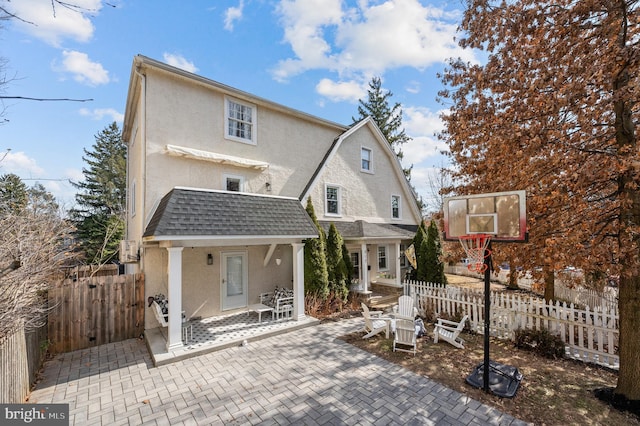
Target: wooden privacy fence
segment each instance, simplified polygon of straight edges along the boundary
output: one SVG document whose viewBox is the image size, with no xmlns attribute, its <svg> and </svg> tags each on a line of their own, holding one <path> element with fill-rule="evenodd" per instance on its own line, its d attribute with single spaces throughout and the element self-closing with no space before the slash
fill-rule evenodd
<svg viewBox="0 0 640 426">
<path fill-rule="evenodd" d="M 0 403 L 22 403 L 29 393 L 31 385 L 35 382 L 36 374 L 42 363 L 46 351 L 47 333 L 47 327 L 43 326 L 26 332 L 22 324 L 10 333 L 0 339 Z"/>
<path fill-rule="evenodd" d="M 546 329 L 558 336 L 565 342 L 567 355 L 574 358 L 607 366 L 616 370 L 619 366 L 618 344 L 619 340 L 619 317 L 616 311 L 581 309 L 565 302 L 546 302 L 540 298 L 492 291 L 490 295 L 490 335 L 504 339 L 513 339 L 515 331 L 519 329 Z M 484 334 L 484 294 L 453 287 L 445 287 L 435 284 L 416 282 L 407 282 L 404 291 L 413 296 L 422 315 L 429 311 L 438 315 L 461 316 L 468 314 L 471 330 Z"/>
<path fill-rule="evenodd" d="M 48 327 L 50 344 L 49 349 L 52 353 L 66 352 L 137 337 L 143 333 L 144 325 L 144 276 L 141 274 L 125 275 L 98 276 L 76 279 L 66 279 L 56 284 L 49 291 L 49 311 Z"/>
</svg>

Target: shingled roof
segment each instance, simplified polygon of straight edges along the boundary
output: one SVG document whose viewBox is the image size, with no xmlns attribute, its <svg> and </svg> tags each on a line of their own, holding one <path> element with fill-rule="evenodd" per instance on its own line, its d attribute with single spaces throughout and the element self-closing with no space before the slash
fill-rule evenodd
<svg viewBox="0 0 640 426">
<path fill-rule="evenodd" d="M 317 230 L 298 199 L 232 192 L 200 190 L 187 188 L 173 188 L 161 201 L 144 233 L 143 237 L 156 237 L 159 241 L 165 237 L 188 236 L 209 237 L 266 237 L 270 236 L 304 238 L 318 237 Z"/>
<path fill-rule="evenodd" d="M 360 220 L 353 222 L 339 222 L 319 221 L 321 226 L 327 233 L 331 223 L 334 223 L 341 236 L 345 239 L 384 239 L 389 238 L 412 239 L 417 231 L 418 225 L 386 224 L 388 223 L 371 223 Z"/>
</svg>

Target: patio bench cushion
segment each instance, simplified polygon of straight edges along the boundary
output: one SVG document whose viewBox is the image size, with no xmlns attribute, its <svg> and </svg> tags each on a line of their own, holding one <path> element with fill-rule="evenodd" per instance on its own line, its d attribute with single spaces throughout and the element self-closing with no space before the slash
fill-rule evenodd
<svg viewBox="0 0 640 426">
<path fill-rule="evenodd" d="M 290 316 L 293 310 L 293 289 L 279 288 L 277 286 L 273 292 L 261 293 L 259 302 L 273 308 L 273 317 L 278 318 L 283 315 Z"/>
</svg>

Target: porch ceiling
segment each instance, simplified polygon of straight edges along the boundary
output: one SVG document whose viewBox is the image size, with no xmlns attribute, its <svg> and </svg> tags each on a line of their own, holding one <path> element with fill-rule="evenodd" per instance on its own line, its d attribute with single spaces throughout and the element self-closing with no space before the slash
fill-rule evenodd
<svg viewBox="0 0 640 426">
<path fill-rule="evenodd" d="M 178 240 L 213 241 L 235 243 L 242 241 L 291 241 L 318 237 L 317 230 L 298 199 L 232 192 L 185 188 L 173 188 L 161 201 L 143 235 L 144 241 L 174 241 Z"/>
</svg>

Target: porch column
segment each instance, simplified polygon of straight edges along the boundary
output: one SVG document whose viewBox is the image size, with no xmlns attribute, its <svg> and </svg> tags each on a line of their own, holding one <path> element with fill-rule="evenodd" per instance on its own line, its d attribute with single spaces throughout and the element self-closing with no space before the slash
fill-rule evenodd
<svg viewBox="0 0 640 426">
<path fill-rule="evenodd" d="M 363 284 L 362 291 L 365 292 L 369 291 L 369 262 L 367 250 L 367 243 L 363 243 L 361 246 L 361 256 L 362 262 L 361 260 L 362 276 Z"/>
<path fill-rule="evenodd" d="M 167 247 L 168 253 L 168 304 L 169 311 L 167 341 L 167 351 L 183 348 L 182 335 L 182 310 L 181 306 L 182 296 L 182 255 L 183 247 Z"/>
<path fill-rule="evenodd" d="M 294 305 L 293 303 L 293 320 L 301 320 L 305 318 L 304 289 L 304 243 L 292 243 L 293 275 Z"/>
<path fill-rule="evenodd" d="M 400 246 L 400 242 L 396 242 L 395 245 L 395 251 L 396 255 L 395 262 L 396 278 L 395 282 L 398 286 L 402 284 L 401 269 L 401 263 L 400 261 L 401 257 Z"/>
</svg>

